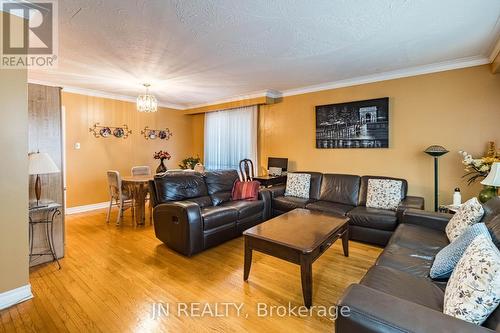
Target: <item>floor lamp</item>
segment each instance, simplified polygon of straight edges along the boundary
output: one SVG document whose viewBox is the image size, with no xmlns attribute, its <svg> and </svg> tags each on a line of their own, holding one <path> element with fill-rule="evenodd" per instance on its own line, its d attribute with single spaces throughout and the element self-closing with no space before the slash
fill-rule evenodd
<svg viewBox="0 0 500 333">
<path fill-rule="evenodd" d="M 436 213 L 438 210 L 438 157 L 439 157 L 449 152 L 444 147 L 437 145 L 433 145 L 429 147 L 424 151 L 424 152 L 433 157 L 434 159 L 434 209 Z"/>
</svg>

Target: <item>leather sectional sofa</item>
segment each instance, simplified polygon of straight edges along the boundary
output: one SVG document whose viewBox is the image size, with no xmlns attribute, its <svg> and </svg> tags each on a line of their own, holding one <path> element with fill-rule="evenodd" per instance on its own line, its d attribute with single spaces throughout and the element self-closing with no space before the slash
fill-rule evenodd
<svg viewBox="0 0 500 333">
<path fill-rule="evenodd" d="M 222 171 L 211 171 L 203 175 L 196 173 L 178 173 L 157 175 L 149 184 L 153 208 L 155 236 L 177 252 L 189 256 L 238 236 L 245 230 L 268 219 L 270 215 L 271 205 L 270 193 L 264 190 L 259 193 L 259 200 L 253 201 L 231 201 L 231 193 L 233 185 L 238 176 L 236 170 L 226 170 Z"/>
<path fill-rule="evenodd" d="M 296 208 L 303 208 L 322 211 L 350 217 L 350 239 L 381 245 L 386 245 L 400 221 L 404 210 L 409 208 L 424 209 L 424 199 L 420 197 L 407 196 L 408 182 L 403 179 L 373 176 L 363 176 L 339 174 L 324 174 L 316 172 L 299 172 L 311 174 L 311 182 L 309 199 L 284 196 L 286 184 L 269 188 L 272 196 L 272 215 L 276 216 Z M 401 196 L 402 200 L 397 211 L 370 208 L 366 207 L 368 179 L 390 179 L 401 180 L 403 184 Z"/>
<path fill-rule="evenodd" d="M 429 274 L 435 255 L 449 243 L 444 230 L 451 216 L 447 214 L 433 213 L 410 209 L 403 213 L 402 222 L 396 230 L 374 266 L 370 269 L 359 284 L 351 285 L 338 302 L 338 306 L 349 306 L 351 315 L 347 317 L 338 317 L 335 323 L 336 333 L 353 332 L 364 333 L 375 332 L 500 332 L 500 307 L 494 311 L 481 327 L 444 314 L 443 313 L 444 292 L 447 281 L 435 281 L 430 279 Z M 482 220 L 487 226 L 497 247 L 500 246 L 500 196 L 484 204 L 485 214 Z"/>
</svg>

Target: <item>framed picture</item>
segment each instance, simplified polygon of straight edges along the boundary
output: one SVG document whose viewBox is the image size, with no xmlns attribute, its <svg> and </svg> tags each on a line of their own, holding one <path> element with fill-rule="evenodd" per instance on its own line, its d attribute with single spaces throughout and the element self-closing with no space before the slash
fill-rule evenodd
<svg viewBox="0 0 500 333">
<path fill-rule="evenodd" d="M 344 103 L 316 106 L 316 148 L 324 149 L 339 148 L 389 148 L 389 97 Z"/>
</svg>

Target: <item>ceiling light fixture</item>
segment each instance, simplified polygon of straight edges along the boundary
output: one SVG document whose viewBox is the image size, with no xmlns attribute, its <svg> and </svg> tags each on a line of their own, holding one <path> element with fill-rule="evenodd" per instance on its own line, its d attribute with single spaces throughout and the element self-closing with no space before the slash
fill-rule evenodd
<svg viewBox="0 0 500 333">
<path fill-rule="evenodd" d="M 146 84 L 143 84 L 146 89 L 146 93 L 137 97 L 137 110 L 140 112 L 144 112 L 148 113 L 153 112 L 157 112 L 158 107 L 158 103 L 157 100 L 154 95 L 150 94 L 149 91 L 150 84 L 144 83 Z"/>
</svg>

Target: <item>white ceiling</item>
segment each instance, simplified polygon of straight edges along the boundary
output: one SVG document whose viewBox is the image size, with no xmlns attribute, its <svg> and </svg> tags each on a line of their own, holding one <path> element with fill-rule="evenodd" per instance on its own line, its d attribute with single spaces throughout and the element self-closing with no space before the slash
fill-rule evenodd
<svg viewBox="0 0 500 333">
<path fill-rule="evenodd" d="M 59 67 L 53 70 L 30 72 L 30 80 L 68 87 L 75 87 L 126 96 L 135 96 L 142 92 L 142 82 L 152 82 L 152 90 L 162 104 L 187 107 L 270 89 L 282 91 L 331 82 L 346 81 L 356 78 L 440 63 L 483 63 L 491 55 L 500 34 L 500 0 L 222 0 L 60 0 L 59 5 Z"/>
</svg>

